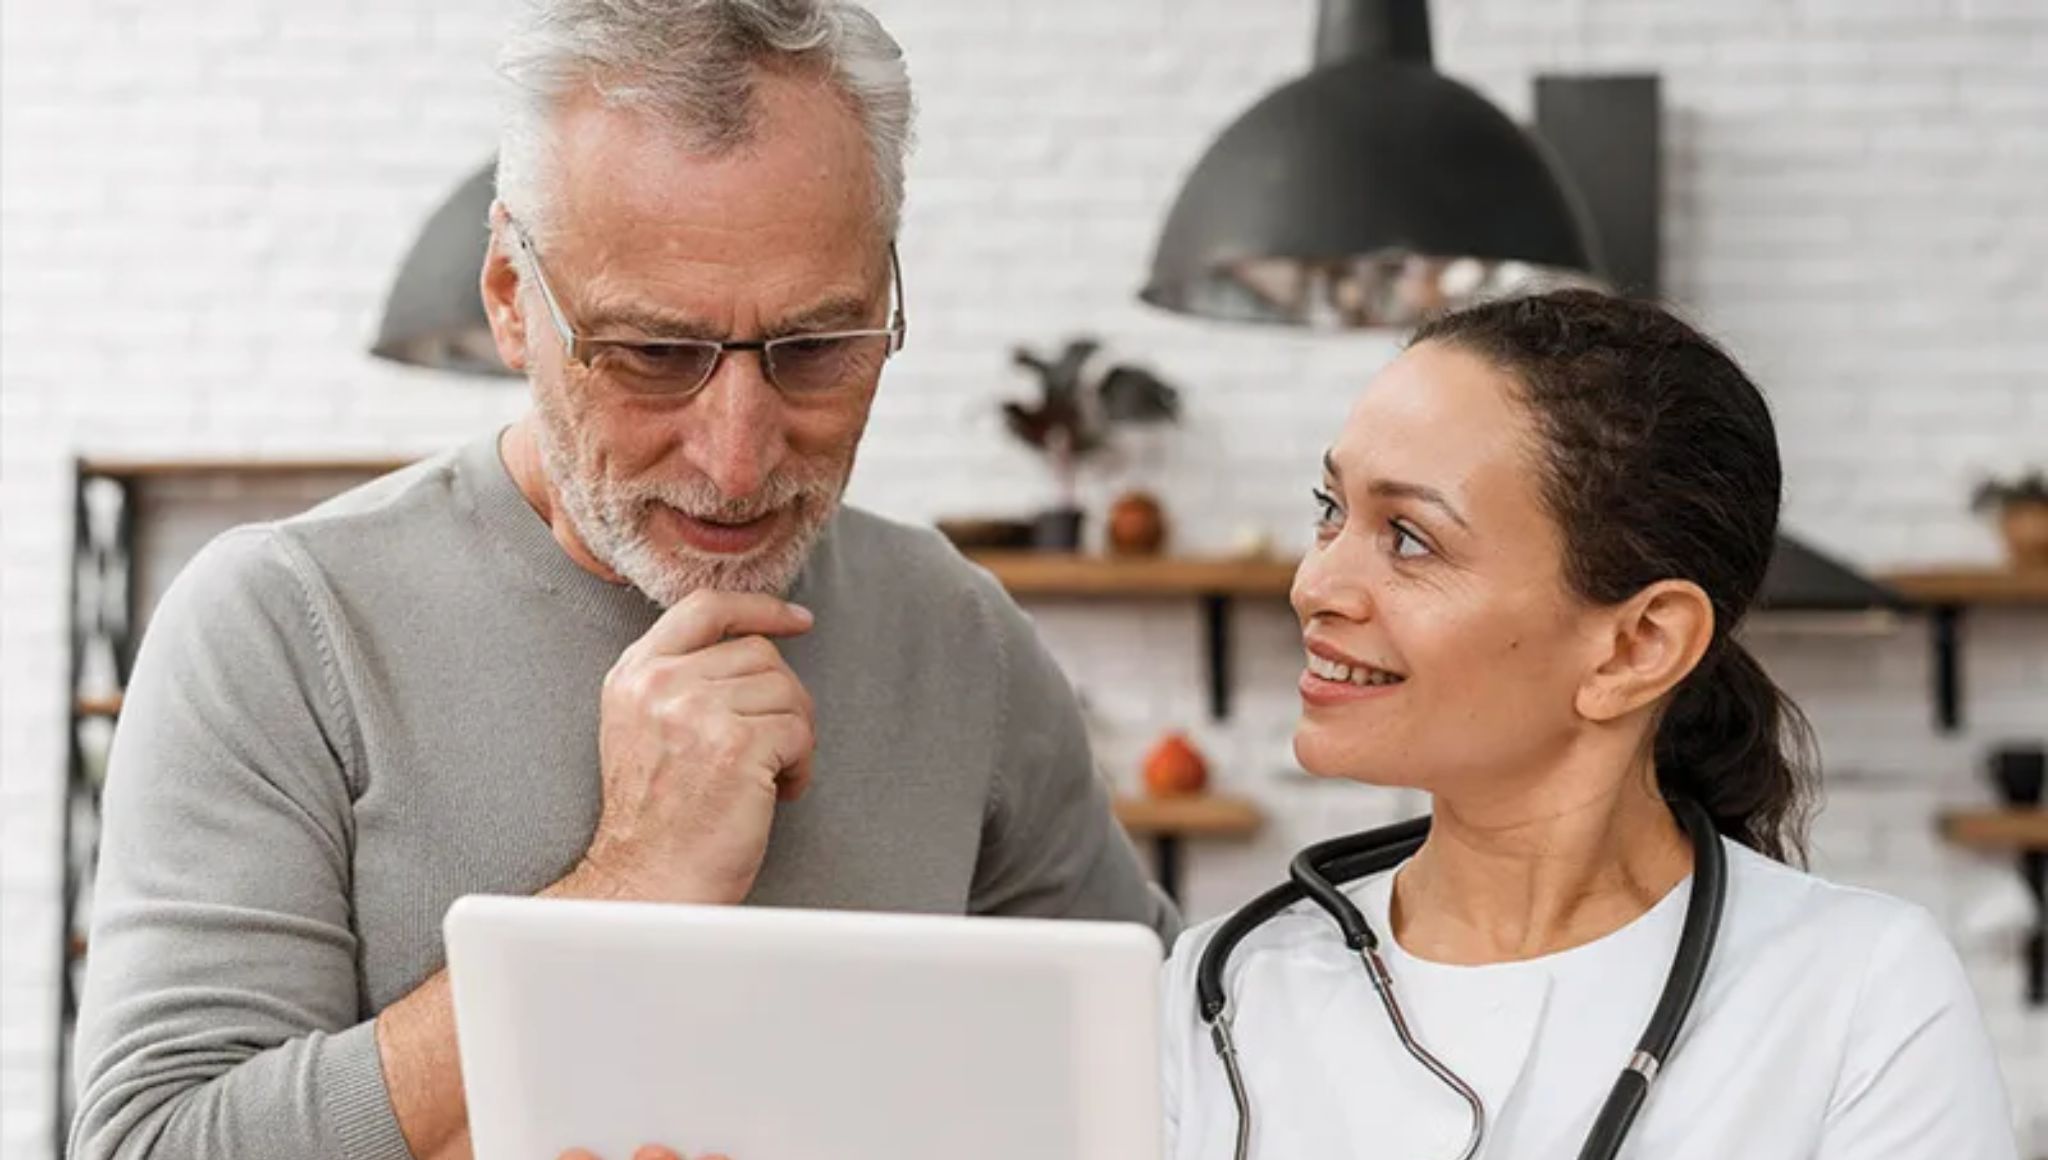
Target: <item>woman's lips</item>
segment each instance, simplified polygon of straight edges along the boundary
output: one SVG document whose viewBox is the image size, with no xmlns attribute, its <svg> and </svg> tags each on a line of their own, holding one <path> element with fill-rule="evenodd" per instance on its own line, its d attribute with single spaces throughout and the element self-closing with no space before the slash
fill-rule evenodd
<svg viewBox="0 0 2048 1160">
<path fill-rule="evenodd" d="M 1304 702 L 1313 705 L 1340 705 L 1378 698 L 1390 694 L 1405 682 L 1405 676 L 1347 656 L 1323 641 L 1307 641 L 1307 662 L 1300 681 L 1300 692 Z"/>
<path fill-rule="evenodd" d="M 1361 685 L 1346 681 L 1330 680 L 1304 668 L 1299 683 L 1299 692 L 1303 702 L 1311 706 L 1331 707 L 1381 699 L 1401 691 L 1404 682 L 1372 685 Z"/>
</svg>

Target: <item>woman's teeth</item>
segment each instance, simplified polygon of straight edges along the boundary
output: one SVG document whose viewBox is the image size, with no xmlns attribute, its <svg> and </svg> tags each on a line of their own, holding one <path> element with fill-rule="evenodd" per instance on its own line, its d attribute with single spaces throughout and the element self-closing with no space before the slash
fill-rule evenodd
<svg viewBox="0 0 2048 1160">
<path fill-rule="evenodd" d="M 1307 666 L 1310 672 L 1324 680 L 1363 686 L 1380 686 L 1397 684 L 1405 679 L 1400 675 L 1366 666 L 1352 666 L 1333 661 L 1312 653 L 1308 657 Z"/>
</svg>

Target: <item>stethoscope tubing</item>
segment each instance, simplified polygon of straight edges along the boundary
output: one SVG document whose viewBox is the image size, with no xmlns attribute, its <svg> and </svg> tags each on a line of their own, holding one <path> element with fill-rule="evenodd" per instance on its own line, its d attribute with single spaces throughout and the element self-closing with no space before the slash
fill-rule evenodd
<svg viewBox="0 0 2048 1160">
<path fill-rule="evenodd" d="M 1232 950 L 1257 927 L 1302 900 L 1312 901 L 1335 921 L 1349 949 L 1357 953 L 1406 1051 L 1469 1105 L 1474 1125 L 1460 1160 L 1471 1160 L 1484 1139 L 1485 1113 L 1479 1094 L 1412 1037 L 1379 953 L 1377 935 L 1339 884 L 1394 868 L 1417 852 L 1429 833 L 1430 820 L 1424 817 L 1311 845 L 1292 860 L 1289 881 L 1266 891 L 1238 910 L 1219 927 L 1197 964 L 1196 993 L 1199 1015 L 1210 1028 L 1212 1044 L 1224 1066 L 1237 1113 L 1235 1157 L 1248 1160 L 1252 1111 L 1234 1040 L 1223 976 Z M 1672 1050 L 1699 993 L 1712 955 L 1726 901 L 1726 859 L 1719 835 L 1705 809 L 1689 799 L 1670 803 L 1694 848 L 1695 867 L 1679 944 L 1655 1009 L 1637 1046 L 1600 1110 L 1579 1155 L 1579 1160 L 1613 1160 Z"/>
</svg>

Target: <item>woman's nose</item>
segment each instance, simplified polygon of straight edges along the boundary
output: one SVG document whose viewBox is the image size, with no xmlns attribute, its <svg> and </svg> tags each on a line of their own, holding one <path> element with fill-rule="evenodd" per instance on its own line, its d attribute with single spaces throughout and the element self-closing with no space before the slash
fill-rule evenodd
<svg viewBox="0 0 2048 1160">
<path fill-rule="evenodd" d="M 1357 542 L 1357 537 L 1341 533 L 1334 538 L 1320 542 L 1306 553 L 1297 569 L 1290 593 L 1290 601 L 1301 623 L 1306 624 L 1321 615 L 1360 623 L 1372 619 L 1374 607 L 1371 591 L 1370 558 Z"/>
</svg>

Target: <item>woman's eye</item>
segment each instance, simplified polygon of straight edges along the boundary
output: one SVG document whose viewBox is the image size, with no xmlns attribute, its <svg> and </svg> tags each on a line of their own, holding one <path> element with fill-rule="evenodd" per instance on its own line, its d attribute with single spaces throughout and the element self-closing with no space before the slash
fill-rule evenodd
<svg viewBox="0 0 2048 1160">
<path fill-rule="evenodd" d="M 1334 496 L 1328 492 L 1318 488 L 1311 491 L 1318 508 L 1317 526 L 1324 528 L 1333 528 L 1342 523 L 1343 514 Z"/>
<path fill-rule="evenodd" d="M 1424 540 L 1399 520 L 1390 522 L 1388 526 L 1392 536 L 1392 553 L 1398 558 L 1409 559 L 1425 557 L 1432 554 L 1432 550 Z"/>
</svg>

